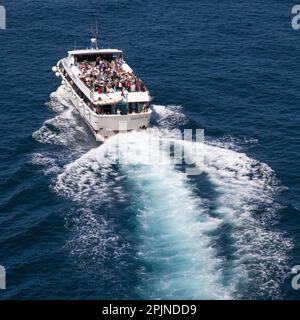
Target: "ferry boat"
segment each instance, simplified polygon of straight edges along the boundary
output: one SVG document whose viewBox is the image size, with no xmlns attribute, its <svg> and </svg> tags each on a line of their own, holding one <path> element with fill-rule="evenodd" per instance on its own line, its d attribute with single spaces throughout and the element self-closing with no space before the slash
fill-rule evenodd
<svg viewBox="0 0 300 320">
<path fill-rule="evenodd" d="M 68 51 L 68 56 L 60 60 L 52 69 L 56 76 L 62 78 L 62 85 L 66 86 L 69 93 L 70 100 L 93 133 L 97 141 L 103 141 L 115 134 L 120 132 L 144 129 L 148 127 L 151 115 L 151 98 L 148 90 L 141 79 L 135 75 L 133 71 L 125 61 L 123 51 L 118 49 L 98 49 L 96 33 L 91 39 L 91 47 L 88 49 Z"/>
</svg>

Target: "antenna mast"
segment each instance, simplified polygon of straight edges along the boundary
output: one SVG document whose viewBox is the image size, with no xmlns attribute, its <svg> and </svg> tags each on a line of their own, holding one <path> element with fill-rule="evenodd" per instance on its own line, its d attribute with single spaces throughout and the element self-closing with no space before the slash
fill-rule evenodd
<svg viewBox="0 0 300 320">
<path fill-rule="evenodd" d="M 94 30 L 92 26 L 91 30 L 92 34 L 91 41 L 91 48 L 96 50 L 97 49 L 98 49 L 97 37 L 98 33 L 98 26 L 96 22 L 96 26 Z"/>
</svg>

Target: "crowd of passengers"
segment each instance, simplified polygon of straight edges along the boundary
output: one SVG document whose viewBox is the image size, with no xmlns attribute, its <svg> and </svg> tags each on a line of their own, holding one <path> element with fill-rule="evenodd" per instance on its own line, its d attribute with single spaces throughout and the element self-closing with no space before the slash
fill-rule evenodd
<svg viewBox="0 0 300 320">
<path fill-rule="evenodd" d="M 112 93 L 118 91 L 124 92 L 126 89 L 128 92 L 143 91 L 147 91 L 146 87 L 140 79 L 132 73 L 126 72 L 123 70 L 121 66 L 123 62 L 121 59 L 117 59 L 110 62 L 99 56 L 95 62 L 84 61 L 79 64 L 80 74 L 79 76 L 89 89 L 93 90 L 92 89 L 100 94 L 105 93 Z"/>
</svg>

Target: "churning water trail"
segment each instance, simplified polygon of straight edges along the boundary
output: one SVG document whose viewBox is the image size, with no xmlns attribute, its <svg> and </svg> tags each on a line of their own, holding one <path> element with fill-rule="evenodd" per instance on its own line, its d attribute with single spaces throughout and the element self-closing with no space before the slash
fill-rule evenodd
<svg viewBox="0 0 300 320">
<path fill-rule="evenodd" d="M 122 273 L 126 272 L 126 263 L 121 263 L 122 259 L 127 259 L 131 247 L 135 245 L 134 258 L 143 266 L 137 269 L 135 276 L 139 279 L 135 289 L 137 297 L 160 299 L 215 299 L 243 297 L 280 297 L 280 281 L 273 281 L 275 273 L 278 279 L 284 277 L 288 252 L 291 247 L 291 241 L 283 234 L 272 227 L 278 211 L 278 205 L 274 200 L 279 188 L 275 175 L 271 168 L 241 152 L 225 148 L 220 141 L 216 144 L 212 141 L 204 143 L 197 142 L 204 155 L 201 175 L 189 177 L 179 167 L 167 162 L 168 150 L 159 153 L 155 147 L 161 137 L 183 147 L 197 160 L 197 155 L 192 154 L 192 143 L 170 138 L 176 125 L 189 122 L 179 107 L 154 106 L 154 116 L 160 130 L 159 135 L 150 130 L 143 132 L 135 132 L 114 136 L 102 145 L 85 152 L 76 139 L 84 127 L 80 126 L 67 105 L 67 109 L 58 107 L 64 100 L 65 91 L 61 88 L 54 94 L 59 114 L 53 119 L 46 122 L 33 136 L 40 142 L 73 147 L 70 151 L 82 153 L 79 158 L 62 164 L 60 160 L 52 188 L 56 192 L 74 201 L 81 209 L 65 219 L 75 221 L 77 233 L 69 243 L 70 253 L 83 264 L 100 263 L 111 258 L 110 252 L 113 248 L 115 262 L 123 267 Z M 121 241 L 114 223 L 121 212 L 116 211 L 114 219 L 107 215 L 105 207 L 113 208 L 117 204 L 129 206 L 136 226 L 136 237 L 134 245 L 129 239 Z M 40 154 L 33 158 L 52 167 L 53 161 Z M 127 159 L 127 163 L 115 164 L 114 150 Z M 149 154 L 155 161 L 148 161 Z M 129 205 L 129 199 L 134 199 Z"/>
<path fill-rule="evenodd" d="M 171 165 L 163 166 L 158 164 L 144 165 L 145 157 L 150 153 L 155 152 L 155 149 L 149 150 L 152 140 L 158 139 L 146 133 L 141 132 L 115 136 L 98 148 L 92 150 L 75 162 L 67 166 L 64 172 L 58 176 L 54 189 L 58 192 L 79 201 L 87 203 L 114 201 L 122 201 L 122 193 L 132 193 L 135 197 L 134 206 L 138 231 L 139 243 L 137 257 L 145 263 L 145 267 L 151 267 L 145 274 L 142 270 L 139 275 L 142 285 L 137 289 L 139 294 L 145 298 L 171 298 L 178 299 L 183 297 L 188 298 L 229 298 L 229 293 L 222 287 L 222 274 L 219 267 L 220 259 L 215 256 L 214 250 L 210 245 L 210 239 L 206 233 L 216 229 L 220 221 L 215 218 L 209 217 L 202 208 L 201 199 L 194 196 L 188 185 L 187 179 L 184 173 L 175 171 Z M 128 188 L 120 190 L 117 186 L 118 176 L 113 177 L 114 170 L 109 162 L 104 165 L 103 161 L 111 156 L 108 152 L 118 145 L 121 153 L 128 153 L 128 164 L 120 165 L 119 175 L 126 175 Z M 126 145 L 126 149 L 121 148 Z"/>
<path fill-rule="evenodd" d="M 212 214 L 222 219 L 223 223 L 218 231 L 219 238 L 222 234 L 224 228 L 226 233 L 230 230 L 230 234 L 225 234 L 231 245 L 227 248 L 230 255 L 230 273 L 237 296 L 250 297 L 251 292 L 255 292 L 256 297 L 280 297 L 280 287 L 288 272 L 287 264 L 288 252 L 292 247 L 291 241 L 282 233 L 273 228 L 280 206 L 274 201 L 275 197 L 280 190 L 280 186 L 272 169 L 267 165 L 249 157 L 245 154 L 206 143 L 202 147 L 205 157 L 203 172 L 207 177 L 213 187 L 214 196 L 210 208 Z M 272 280 L 275 273 L 276 281 Z"/>
</svg>

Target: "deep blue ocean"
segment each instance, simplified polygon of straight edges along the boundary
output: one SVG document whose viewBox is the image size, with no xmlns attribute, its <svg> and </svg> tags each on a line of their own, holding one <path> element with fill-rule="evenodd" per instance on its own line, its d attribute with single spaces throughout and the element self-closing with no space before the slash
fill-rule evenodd
<svg viewBox="0 0 300 320">
<path fill-rule="evenodd" d="M 300 32 L 291 28 L 291 10 L 296 1 L 154 0 L 150 1 L 134 0 L 35 0 L 29 1 L 1 0 L 7 11 L 7 30 L 0 30 L 0 66 L 1 74 L 0 109 L 0 262 L 7 270 L 7 290 L 0 290 L 0 299 L 300 299 L 300 292 L 291 287 L 292 267 L 300 264 L 300 141 L 299 137 L 300 103 Z M 153 98 L 154 109 L 151 126 L 168 133 L 175 129 L 201 128 L 205 130 L 205 164 L 203 174 L 189 177 L 175 166 L 127 165 L 101 166 L 96 159 L 103 150 L 71 105 L 60 82 L 50 70 L 73 47 L 88 47 L 91 24 L 98 22 L 100 31 L 99 40 L 101 46 L 123 49 L 128 63 L 145 82 Z M 139 147 L 144 152 L 152 152 L 141 136 L 133 134 L 133 148 Z"/>
</svg>

